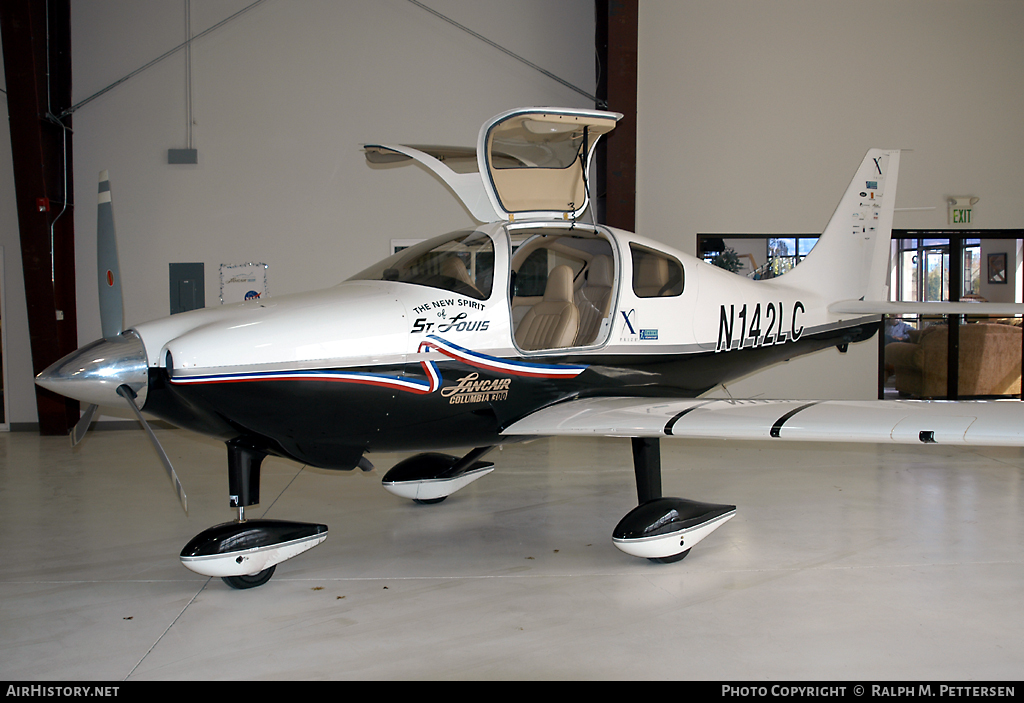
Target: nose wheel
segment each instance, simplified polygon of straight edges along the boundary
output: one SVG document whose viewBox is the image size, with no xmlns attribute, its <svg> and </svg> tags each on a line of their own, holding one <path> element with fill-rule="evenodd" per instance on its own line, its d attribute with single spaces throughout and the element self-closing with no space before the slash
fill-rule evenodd
<svg viewBox="0 0 1024 703">
<path fill-rule="evenodd" d="M 691 549 L 686 549 L 680 553 L 669 557 L 657 558 L 648 558 L 653 563 L 666 564 L 675 563 L 685 558 L 689 553 Z"/>
<path fill-rule="evenodd" d="M 273 575 L 277 566 L 275 565 L 252 575 L 230 576 L 222 577 L 223 582 L 232 588 L 242 590 L 257 587 L 266 583 Z"/>
</svg>

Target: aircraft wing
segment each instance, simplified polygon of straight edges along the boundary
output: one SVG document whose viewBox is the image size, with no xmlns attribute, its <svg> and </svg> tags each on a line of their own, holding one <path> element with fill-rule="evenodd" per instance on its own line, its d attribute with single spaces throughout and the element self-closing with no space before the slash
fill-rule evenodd
<svg viewBox="0 0 1024 703">
<path fill-rule="evenodd" d="M 1017 400 L 979 401 L 846 401 L 692 399 L 602 397 L 571 400 L 538 410 L 504 429 L 503 436 L 570 436 L 675 437 L 732 440 L 770 440 L 972 445 L 995 446 L 1024 446 L 1024 402 Z"/>
</svg>

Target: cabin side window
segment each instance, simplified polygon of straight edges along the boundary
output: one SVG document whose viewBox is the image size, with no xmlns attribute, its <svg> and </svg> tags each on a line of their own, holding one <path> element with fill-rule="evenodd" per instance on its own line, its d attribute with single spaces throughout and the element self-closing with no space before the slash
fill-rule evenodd
<svg viewBox="0 0 1024 703">
<path fill-rule="evenodd" d="M 678 260 L 663 253 L 634 244 L 630 244 L 633 270 L 632 282 L 634 293 L 640 298 L 671 297 L 682 295 L 684 283 L 683 267 Z"/>
</svg>

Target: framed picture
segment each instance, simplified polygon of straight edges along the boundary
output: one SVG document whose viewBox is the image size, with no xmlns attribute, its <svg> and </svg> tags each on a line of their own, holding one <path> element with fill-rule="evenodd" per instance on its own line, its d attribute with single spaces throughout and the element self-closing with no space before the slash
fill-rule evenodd
<svg viewBox="0 0 1024 703">
<path fill-rule="evenodd" d="M 268 265 L 264 263 L 247 263 L 243 264 L 220 264 L 220 298 L 221 304 L 227 304 L 248 301 L 267 297 L 267 273 Z"/>
<path fill-rule="evenodd" d="M 1007 253 L 989 253 L 987 256 L 987 271 L 988 283 L 993 284 L 1003 284 L 1007 283 L 1007 273 L 1006 269 L 1007 261 Z"/>
</svg>

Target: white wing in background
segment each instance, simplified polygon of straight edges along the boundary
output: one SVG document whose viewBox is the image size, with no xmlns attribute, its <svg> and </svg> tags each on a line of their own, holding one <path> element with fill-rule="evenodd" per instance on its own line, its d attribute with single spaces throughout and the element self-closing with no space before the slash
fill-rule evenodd
<svg viewBox="0 0 1024 703">
<path fill-rule="evenodd" d="M 673 399 L 605 397 L 568 401 L 534 412 L 503 430 L 505 436 L 568 436 L 675 437 L 732 440 L 770 440 L 972 445 L 987 446 L 1024 446 L 1024 403 L 1018 400 L 980 401 L 844 401 L 696 399 Z"/>
</svg>

